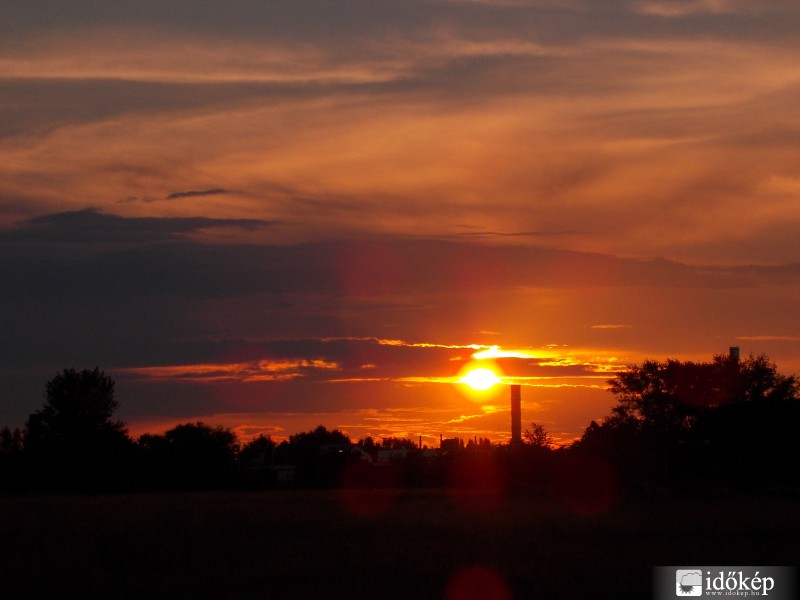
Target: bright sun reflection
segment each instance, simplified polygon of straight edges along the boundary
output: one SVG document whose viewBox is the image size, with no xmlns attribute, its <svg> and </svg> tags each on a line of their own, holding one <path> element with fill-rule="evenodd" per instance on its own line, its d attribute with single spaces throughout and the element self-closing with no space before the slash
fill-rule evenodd
<svg viewBox="0 0 800 600">
<path fill-rule="evenodd" d="M 460 382 L 465 384 L 471 388 L 478 391 L 484 391 L 501 382 L 500 381 L 499 377 L 491 370 L 487 368 L 476 368 L 471 370 L 462 377 Z"/>
</svg>

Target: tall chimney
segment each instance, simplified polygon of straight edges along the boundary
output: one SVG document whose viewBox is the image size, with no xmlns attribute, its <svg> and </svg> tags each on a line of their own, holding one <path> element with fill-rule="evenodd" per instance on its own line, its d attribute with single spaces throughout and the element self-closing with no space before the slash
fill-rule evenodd
<svg viewBox="0 0 800 600">
<path fill-rule="evenodd" d="M 511 399 L 511 444 L 514 446 L 521 444 L 522 440 L 521 435 L 521 385 L 510 385 Z"/>
<path fill-rule="evenodd" d="M 740 350 L 738 346 L 733 346 L 729 348 L 729 354 L 730 358 L 738 362 L 740 358 Z"/>
</svg>

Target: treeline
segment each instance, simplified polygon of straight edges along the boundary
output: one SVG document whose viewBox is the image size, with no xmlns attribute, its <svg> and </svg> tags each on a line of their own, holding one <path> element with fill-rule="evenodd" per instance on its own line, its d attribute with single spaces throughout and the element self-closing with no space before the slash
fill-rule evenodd
<svg viewBox="0 0 800 600">
<path fill-rule="evenodd" d="M 540 425 L 532 423 L 519 446 L 493 445 L 487 440 L 451 443 L 440 449 L 419 448 L 412 440 L 392 438 L 352 440 L 342 432 L 321 426 L 278 443 L 263 435 L 241 445 L 231 430 L 199 423 L 180 424 L 163 434 L 130 438 L 123 422 L 115 420 L 114 381 L 100 370 L 64 370 L 46 384 L 44 406 L 31 415 L 23 430 L 0 429 L 0 491 L 117 491 L 303 487 L 443 487 L 555 494 L 579 510 L 596 508 L 622 494 L 664 489 L 701 489 L 712 487 L 745 490 L 800 487 L 800 389 L 796 377 L 781 375 L 765 356 L 736 357 L 719 355 L 709 362 L 651 361 L 631 366 L 608 382 L 618 402 L 609 417 L 589 425 L 581 438 L 567 447 L 555 448 L 550 434 Z"/>
</svg>

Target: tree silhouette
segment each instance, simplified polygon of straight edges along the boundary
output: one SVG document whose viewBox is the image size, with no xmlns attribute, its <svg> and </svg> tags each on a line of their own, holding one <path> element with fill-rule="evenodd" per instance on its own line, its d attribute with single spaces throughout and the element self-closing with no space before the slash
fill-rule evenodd
<svg viewBox="0 0 800 600">
<path fill-rule="evenodd" d="M 406 438 L 390 437 L 382 438 L 381 445 L 382 448 L 388 450 L 417 450 L 417 445 L 413 440 Z"/>
<path fill-rule="evenodd" d="M 113 413 L 119 406 L 114 398 L 115 382 L 96 366 L 94 370 L 85 369 L 79 372 L 74 369 L 65 369 L 46 384 L 45 405 L 31 416 L 27 424 L 28 432 L 26 444 L 67 444 L 80 442 L 88 437 L 94 438 L 125 434 L 125 422 L 110 420 Z"/>
<path fill-rule="evenodd" d="M 247 466 L 256 466 L 261 467 L 271 465 L 273 460 L 273 455 L 276 445 L 274 441 L 268 436 L 261 434 L 248 442 L 241 447 L 238 457 L 240 465 Z"/>
<path fill-rule="evenodd" d="M 365 451 L 374 456 L 376 454 L 378 446 L 380 445 L 376 445 L 375 441 L 370 435 L 365 438 L 359 440 L 357 445 L 361 447 Z"/>
<path fill-rule="evenodd" d="M 527 444 L 537 448 L 548 449 L 552 449 L 554 442 L 553 437 L 542 424 L 539 424 L 535 423 L 531 423 L 531 428 L 524 431 L 523 436 Z"/>
<path fill-rule="evenodd" d="M 297 470 L 297 481 L 299 485 L 310 487 L 333 487 L 337 485 L 341 474 L 344 469 L 353 459 L 352 452 L 353 447 L 350 438 L 337 429 L 329 430 L 320 424 L 315 430 L 292 435 L 287 442 L 281 443 L 276 449 L 275 456 L 277 464 L 295 466 Z"/>
<path fill-rule="evenodd" d="M 35 466 L 54 484 L 80 488 L 119 483 L 130 457 L 131 441 L 128 437 L 125 423 L 111 418 L 118 405 L 114 397 L 115 382 L 97 367 L 92 370 L 65 369 L 46 384 L 44 406 L 30 416 L 26 424 L 25 445 Z"/>
<path fill-rule="evenodd" d="M 16 427 L 13 431 L 8 427 L 4 427 L 0 432 L 0 456 L 4 457 L 17 454 L 23 449 L 23 436 L 20 429 Z"/>
<path fill-rule="evenodd" d="M 632 418 L 647 426 L 675 432 L 689 430 L 700 413 L 732 403 L 775 402 L 798 399 L 800 395 L 797 377 L 778 374 L 777 366 L 764 355 L 751 356 L 741 361 L 731 356 L 717 355 L 708 363 L 681 362 L 673 359 L 665 362 L 647 361 L 640 366 L 633 365 L 609 381 L 612 393 L 617 396 L 618 406 L 613 409 L 614 414 L 624 418 Z"/>
<path fill-rule="evenodd" d="M 800 386 L 796 377 L 780 375 L 775 365 L 762 356 L 752 357 L 744 361 L 734 380 L 737 394 L 730 401 L 698 416 L 685 446 L 704 450 L 705 463 L 718 484 L 732 482 L 739 487 L 762 487 L 768 485 L 796 485 L 800 483 L 800 440 L 797 435 L 797 427 L 800 422 Z"/>
<path fill-rule="evenodd" d="M 180 424 L 161 435 L 145 434 L 139 438 L 138 444 L 144 455 L 143 461 L 146 465 L 151 483 L 159 487 L 186 489 L 200 489 L 230 486 L 238 448 L 236 436 L 231 430 L 218 426 L 214 428 L 201 422 Z"/>
<path fill-rule="evenodd" d="M 698 481 L 769 483 L 787 483 L 797 481 L 800 475 L 797 463 L 800 451 L 795 429 L 800 416 L 800 388 L 796 377 L 781 375 L 766 356 L 750 356 L 742 361 L 732 356 L 717 355 L 709 362 L 647 361 L 640 365 L 633 365 L 608 382 L 618 402 L 610 416 L 601 423 L 592 422 L 576 447 L 603 456 L 615 464 L 625 479 L 641 481 L 647 479 L 678 485 L 689 485 Z"/>
<path fill-rule="evenodd" d="M 12 430 L 7 427 L 3 427 L 0 431 L 0 490 L 9 490 L 18 486 L 21 473 L 20 457 L 23 450 L 23 434 L 19 428 Z"/>
</svg>

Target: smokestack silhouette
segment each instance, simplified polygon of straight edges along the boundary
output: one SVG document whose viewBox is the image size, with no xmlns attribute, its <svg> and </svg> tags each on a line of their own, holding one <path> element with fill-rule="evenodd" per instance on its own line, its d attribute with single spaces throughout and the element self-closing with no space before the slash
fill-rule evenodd
<svg viewBox="0 0 800 600">
<path fill-rule="evenodd" d="M 737 362 L 740 360 L 740 350 L 738 346 L 731 346 L 729 349 L 729 357 Z"/>
<path fill-rule="evenodd" d="M 516 445 L 521 444 L 522 440 L 521 435 L 521 385 L 510 385 L 511 399 L 511 444 Z"/>
</svg>

